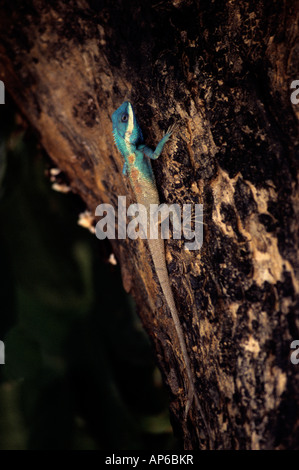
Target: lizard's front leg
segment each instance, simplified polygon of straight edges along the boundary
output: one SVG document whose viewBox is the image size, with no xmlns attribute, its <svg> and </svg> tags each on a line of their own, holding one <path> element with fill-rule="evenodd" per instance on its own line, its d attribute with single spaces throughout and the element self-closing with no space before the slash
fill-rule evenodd
<svg viewBox="0 0 299 470">
<path fill-rule="evenodd" d="M 168 129 L 168 130 L 164 136 L 159 142 L 154 151 L 145 145 L 138 146 L 138 150 L 141 150 L 145 155 L 151 159 L 155 160 L 156 159 L 161 155 L 164 146 L 171 136 L 173 132 L 174 127 L 172 125 L 172 127 Z"/>
</svg>

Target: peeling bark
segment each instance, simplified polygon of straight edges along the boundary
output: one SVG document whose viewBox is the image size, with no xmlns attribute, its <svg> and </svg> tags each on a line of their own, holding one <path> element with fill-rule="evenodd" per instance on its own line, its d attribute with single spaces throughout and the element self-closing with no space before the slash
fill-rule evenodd
<svg viewBox="0 0 299 470">
<path fill-rule="evenodd" d="M 146 245 L 140 241 L 125 240 L 112 242 L 114 252 L 121 264 L 125 289 L 134 295 L 142 321 L 153 342 L 158 363 L 170 393 L 172 420 L 187 449 L 267 449 L 298 448 L 299 388 L 299 367 L 290 362 L 290 342 L 299 338 L 298 307 L 299 290 L 298 271 L 298 130 L 299 105 L 290 103 L 290 83 L 298 77 L 298 3 L 289 1 L 253 2 L 219 2 L 183 0 L 159 2 L 123 2 L 119 0 L 61 1 L 28 0 L 12 4 L 2 0 L 0 26 L 0 77 L 23 113 L 39 133 L 41 143 L 56 164 L 67 176 L 72 190 L 81 196 L 92 214 L 99 203 L 107 202 L 117 206 L 117 195 L 129 195 L 134 202 L 132 191 L 121 175 L 122 161 L 113 143 L 110 115 L 127 98 L 133 103 L 148 144 L 154 146 L 171 123 L 176 122 L 179 128 L 160 160 L 153 165 L 159 188 L 161 201 L 169 203 L 204 203 L 204 244 L 199 252 L 186 252 L 181 241 L 171 240 L 166 243 L 168 268 L 187 343 L 202 408 L 210 430 L 209 438 L 198 409 L 194 408 L 188 420 L 184 420 L 183 382 L 186 377 L 169 311 L 165 307 Z"/>
</svg>

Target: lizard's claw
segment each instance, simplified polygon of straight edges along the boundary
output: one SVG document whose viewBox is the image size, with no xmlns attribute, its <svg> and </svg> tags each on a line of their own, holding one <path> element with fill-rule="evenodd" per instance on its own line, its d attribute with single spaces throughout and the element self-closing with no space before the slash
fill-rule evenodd
<svg viewBox="0 0 299 470">
<path fill-rule="evenodd" d="M 166 132 L 165 136 L 166 136 L 170 137 L 174 132 L 175 131 L 177 126 L 176 125 L 175 123 L 170 126 L 169 127 Z"/>
</svg>

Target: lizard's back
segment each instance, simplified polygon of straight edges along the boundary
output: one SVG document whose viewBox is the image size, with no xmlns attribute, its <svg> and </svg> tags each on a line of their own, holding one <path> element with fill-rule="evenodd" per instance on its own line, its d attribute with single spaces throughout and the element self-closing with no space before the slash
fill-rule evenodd
<svg viewBox="0 0 299 470">
<path fill-rule="evenodd" d="M 143 156 L 141 157 L 145 159 L 144 164 L 148 164 L 150 166 L 151 178 L 143 177 L 144 173 L 140 172 L 136 173 L 136 169 L 134 157 L 132 157 L 132 167 L 129 163 L 128 174 L 137 202 L 145 207 L 147 212 L 147 241 L 159 282 L 174 321 L 180 345 L 182 349 L 184 360 L 188 355 L 186 345 L 181 326 L 178 313 L 174 299 L 170 283 L 165 257 L 165 253 L 164 240 L 160 237 L 156 239 L 154 238 L 150 238 L 150 208 L 151 204 L 160 204 L 159 197 L 155 180 L 151 167 L 150 162 L 147 163 L 147 158 Z M 185 368 L 193 391 L 194 392 L 193 380 L 189 366 Z"/>
</svg>

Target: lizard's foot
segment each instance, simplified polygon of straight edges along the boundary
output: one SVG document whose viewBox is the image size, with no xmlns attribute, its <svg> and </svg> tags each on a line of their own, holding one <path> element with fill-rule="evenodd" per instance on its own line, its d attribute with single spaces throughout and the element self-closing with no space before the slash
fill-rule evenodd
<svg viewBox="0 0 299 470">
<path fill-rule="evenodd" d="M 167 135 L 168 139 L 169 139 L 174 132 L 176 128 L 176 124 L 175 123 L 171 125 L 167 130 L 165 134 L 165 138 Z"/>
</svg>

